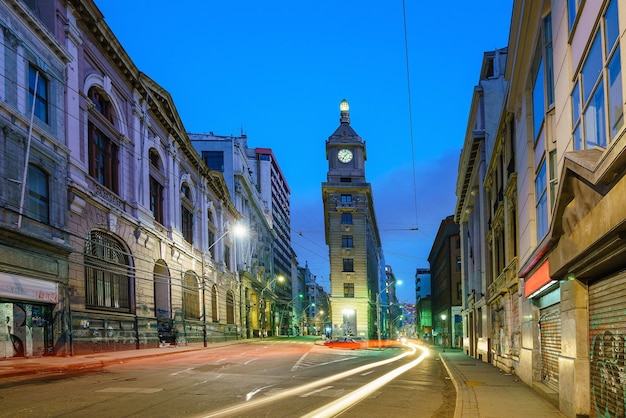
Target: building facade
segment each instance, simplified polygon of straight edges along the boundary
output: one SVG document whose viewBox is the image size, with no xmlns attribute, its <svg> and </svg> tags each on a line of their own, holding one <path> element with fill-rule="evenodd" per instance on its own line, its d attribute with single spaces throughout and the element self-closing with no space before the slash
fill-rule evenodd
<svg viewBox="0 0 626 418">
<path fill-rule="evenodd" d="M 462 250 L 460 265 L 463 273 L 463 350 L 470 355 L 489 363 L 492 358 L 492 347 L 500 337 L 494 339 L 492 323 L 494 316 L 503 316 L 505 311 L 500 309 L 504 302 L 500 300 L 490 300 L 489 288 L 505 267 L 512 267 L 503 251 L 507 239 L 514 242 L 516 237 L 509 235 L 511 226 L 516 224 L 510 217 L 511 211 L 515 214 L 514 205 L 515 173 L 510 170 L 514 165 L 511 152 L 504 152 L 511 149 L 511 139 L 501 132 L 502 110 L 505 102 L 507 83 L 504 76 L 507 59 L 507 48 L 486 52 L 483 56 L 478 83 L 474 88 L 459 169 L 456 191 L 457 197 L 454 219 L 459 224 Z M 516 270 L 511 274 L 516 278 Z"/>
<path fill-rule="evenodd" d="M 449 216 L 441 222 L 440 226 L 428 258 L 430 264 L 431 282 L 431 307 L 432 333 L 435 338 L 434 342 L 445 347 L 460 347 L 463 333 L 461 315 L 462 298 L 461 267 L 461 253 L 459 227 L 454 221 L 453 216 Z"/>
<path fill-rule="evenodd" d="M 367 338 L 374 338 L 380 335 L 377 327 L 379 314 L 377 310 L 381 287 L 385 280 L 384 264 L 379 233 L 374 211 L 374 205 L 371 185 L 366 182 L 365 173 L 366 145 L 350 125 L 349 108 L 348 102 L 344 100 L 340 105 L 340 125 L 326 142 L 326 156 L 328 163 L 327 181 L 322 184 L 322 197 L 324 206 L 325 238 L 329 248 L 331 295 L 330 299 L 332 332 L 333 336 L 350 335 Z"/>
<path fill-rule="evenodd" d="M 626 248 L 623 237 L 626 226 L 625 201 L 624 93 L 622 48 L 626 35 L 626 7 L 618 0 L 590 2 L 556 0 L 533 2 L 515 1 L 513 7 L 505 74 L 508 83 L 503 107 L 495 105 L 491 111 L 501 113 L 491 134 L 496 142 L 485 145 L 485 178 L 468 182 L 470 170 L 459 170 L 457 213 L 463 239 L 463 266 L 471 266 L 479 248 L 485 273 L 479 276 L 469 268 L 463 272 L 465 283 L 480 284 L 485 294 L 481 322 L 471 321 L 470 316 L 478 307 L 470 295 L 463 303 L 468 316 L 465 352 L 513 372 L 527 384 L 549 396 L 566 416 L 623 417 L 626 392 L 622 377 L 623 310 L 626 305 Z M 475 184 L 487 215 L 484 237 L 473 235 L 472 219 L 466 216 Z M 471 167 L 473 141 L 465 143 L 460 167 Z M 485 343 L 473 349 L 473 337 L 485 338 Z M 472 108 L 468 125 L 473 127 Z M 483 172 L 476 166 L 471 172 Z"/>
<path fill-rule="evenodd" d="M 56 38 L 54 16 L 24 2 L 3 2 L 0 6 L 0 76 L 0 187 L 0 358 L 23 356 L 64 355 L 71 351 L 70 314 L 68 295 L 69 256 L 72 251 L 68 229 L 67 203 L 68 199 L 66 176 L 70 150 L 66 145 L 66 128 L 64 90 L 64 77 L 65 67 L 71 59 L 71 55 Z"/>
</svg>

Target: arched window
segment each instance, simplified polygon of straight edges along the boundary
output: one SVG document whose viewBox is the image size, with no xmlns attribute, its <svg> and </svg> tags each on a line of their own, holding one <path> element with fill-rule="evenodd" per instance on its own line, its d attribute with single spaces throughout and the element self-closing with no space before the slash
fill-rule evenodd
<svg viewBox="0 0 626 418">
<path fill-rule="evenodd" d="M 154 148 L 151 148 L 149 152 L 150 170 L 149 180 L 150 204 L 150 209 L 155 220 L 163 225 L 164 219 L 164 210 L 163 212 L 164 204 L 164 185 L 165 179 L 162 162 L 158 153 Z"/>
<path fill-rule="evenodd" d="M 181 187 L 181 217 L 182 215 L 181 224 L 182 234 L 184 239 L 191 244 L 193 244 L 193 206 L 191 194 L 191 189 L 187 183 L 183 183 Z"/>
<path fill-rule="evenodd" d="M 49 198 L 49 175 L 37 166 L 29 163 L 28 170 L 28 215 L 34 219 L 43 223 L 48 224 L 49 222 L 49 209 L 50 205 Z"/>
<path fill-rule="evenodd" d="M 184 276 L 183 283 L 183 299 L 184 315 L 186 319 L 200 319 L 200 296 L 198 280 L 195 273 L 191 272 L 187 272 Z"/>
<path fill-rule="evenodd" d="M 113 138 L 117 138 L 117 134 L 114 124 L 113 110 L 111 102 L 101 90 L 95 87 L 89 89 L 88 95 L 94 105 L 89 114 L 88 131 L 89 173 L 98 183 L 106 187 L 117 194 L 119 191 L 119 180 L 118 176 L 119 166 L 118 156 L 119 152 L 119 145 Z"/>
<path fill-rule="evenodd" d="M 212 321 L 215 322 L 219 322 L 218 305 L 218 295 L 217 286 L 213 285 L 212 290 L 211 300 L 212 312 Z"/>
<path fill-rule="evenodd" d="M 85 245 L 85 294 L 87 307 L 123 312 L 131 312 L 130 296 L 132 275 L 131 270 L 130 258 L 121 243 L 111 236 L 105 233 L 97 231 L 92 231 Z"/>
<path fill-rule="evenodd" d="M 235 301 L 233 292 L 229 290 L 227 293 L 226 301 L 227 321 L 228 324 L 234 324 L 235 322 Z"/>
</svg>

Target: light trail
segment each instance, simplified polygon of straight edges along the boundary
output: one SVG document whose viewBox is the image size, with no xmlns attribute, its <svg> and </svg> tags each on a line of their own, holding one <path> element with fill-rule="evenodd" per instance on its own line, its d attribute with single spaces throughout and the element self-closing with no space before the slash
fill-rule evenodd
<svg viewBox="0 0 626 418">
<path fill-rule="evenodd" d="M 427 357 L 429 353 L 427 348 L 408 343 L 409 345 L 422 350 L 422 354 L 417 359 L 394 370 L 378 378 L 356 390 L 318 409 L 302 417 L 303 418 L 322 418 L 333 417 L 370 395 L 376 390 L 388 383 L 403 373 L 418 365 Z"/>
<path fill-rule="evenodd" d="M 415 354 L 417 346 L 407 344 L 412 350 L 391 358 L 377 362 L 365 365 L 340 373 L 303 385 L 299 386 L 271 395 L 240 404 L 235 405 L 200 416 L 206 418 L 226 416 L 231 416 L 244 411 L 260 407 L 265 404 L 271 403 L 279 400 L 315 390 L 317 388 L 368 370 L 398 361 L 408 356 Z"/>
</svg>

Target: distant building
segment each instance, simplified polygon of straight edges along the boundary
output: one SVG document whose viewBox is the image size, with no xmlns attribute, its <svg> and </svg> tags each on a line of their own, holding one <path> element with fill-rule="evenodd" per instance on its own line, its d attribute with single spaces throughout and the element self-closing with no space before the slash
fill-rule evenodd
<svg viewBox="0 0 626 418">
<path fill-rule="evenodd" d="M 430 264 L 432 293 L 431 300 L 433 335 L 437 336 L 435 343 L 449 347 L 458 347 L 462 344 L 461 293 L 461 284 L 460 245 L 459 228 L 452 216 L 448 216 L 441 223 L 428 258 Z"/>
<path fill-rule="evenodd" d="M 376 309 L 385 278 L 384 264 L 379 233 L 375 215 L 371 186 L 366 180 L 365 175 L 366 145 L 350 125 L 349 104 L 345 100 L 340 103 L 340 125 L 326 142 L 326 155 L 328 162 L 327 182 L 322 183 L 322 195 L 324 208 L 325 236 L 330 258 L 331 310 L 332 332 L 334 336 L 351 335 L 368 338 L 380 336 L 379 327 L 380 312 Z"/>
</svg>

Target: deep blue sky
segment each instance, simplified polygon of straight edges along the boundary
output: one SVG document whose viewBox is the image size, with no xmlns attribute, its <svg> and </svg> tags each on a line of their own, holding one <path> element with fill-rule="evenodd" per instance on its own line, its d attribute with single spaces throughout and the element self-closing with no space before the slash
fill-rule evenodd
<svg viewBox="0 0 626 418">
<path fill-rule="evenodd" d="M 507 46 L 512 0 L 475 0 L 427 1 L 405 0 L 412 116 L 410 116 L 402 0 L 294 0 L 201 0 L 176 2 L 160 0 L 95 0 L 106 21 L 138 68 L 170 92 L 187 131 L 232 135 L 248 134 L 248 147 L 271 147 L 291 188 L 292 243 L 301 265 L 307 263 L 322 285 L 329 287 L 328 249 L 325 245 L 321 185 L 326 179 L 325 142 L 339 124 L 339 102 L 345 98 L 350 102 L 351 125 L 367 144 L 366 178 L 372 185 L 377 220 L 386 261 L 403 284 L 397 291 L 401 301 L 414 302 L 414 274 L 417 267 L 429 267 L 428 256 L 441 220 L 454 212 L 458 160 L 464 139 L 472 90 L 478 79 L 483 52 Z"/>
</svg>

